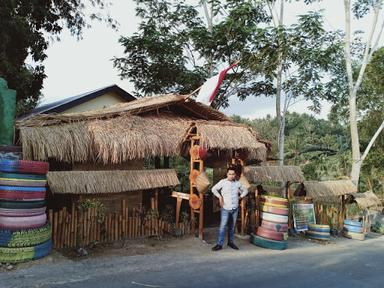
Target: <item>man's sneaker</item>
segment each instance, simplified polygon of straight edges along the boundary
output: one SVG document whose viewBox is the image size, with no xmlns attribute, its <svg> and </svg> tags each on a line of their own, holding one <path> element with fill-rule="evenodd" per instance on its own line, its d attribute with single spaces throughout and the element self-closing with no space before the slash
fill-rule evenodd
<svg viewBox="0 0 384 288">
<path fill-rule="evenodd" d="M 239 250 L 239 248 L 232 242 L 230 242 L 229 241 L 228 246 L 232 248 L 232 249 Z"/>
<path fill-rule="evenodd" d="M 217 251 L 222 249 L 222 246 L 218 244 L 216 244 L 213 248 L 212 246 L 212 251 Z"/>
</svg>

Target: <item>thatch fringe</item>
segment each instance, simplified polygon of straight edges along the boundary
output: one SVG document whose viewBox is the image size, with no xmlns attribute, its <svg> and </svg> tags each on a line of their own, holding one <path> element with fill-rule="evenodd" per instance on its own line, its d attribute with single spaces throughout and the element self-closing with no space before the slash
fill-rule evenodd
<svg viewBox="0 0 384 288">
<path fill-rule="evenodd" d="M 244 174 L 249 181 L 255 183 L 266 181 L 270 181 L 283 182 L 292 181 L 290 182 L 296 181 L 300 182 L 304 181 L 304 177 L 300 167 L 294 166 L 281 166 L 283 167 L 275 166 L 246 166 L 244 169 Z"/>
<path fill-rule="evenodd" d="M 312 197 L 315 201 L 322 202 L 326 202 L 331 203 L 338 202 L 340 197 L 339 196 L 351 194 L 357 192 L 357 188 L 351 180 L 334 180 L 332 181 L 304 181 L 304 185 L 307 192 L 307 196 Z"/>
<path fill-rule="evenodd" d="M 49 188 L 53 193 L 84 194 L 97 194 L 116 193 L 132 191 L 145 190 L 166 187 L 172 187 L 178 185 L 179 181 L 175 169 L 157 169 L 155 170 L 123 170 L 101 171 L 65 171 L 49 172 L 47 176 Z"/>
<path fill-rule="evenodd" d="M 382 208 L 382 204 L 380 199 L 372 191 L 368 191 L 364 193 L 355 193 L 351 194 L 351 195 L 356 202 L 360 208 L 367 209 L 375 209 L 379 210 Z"/>
</svg>

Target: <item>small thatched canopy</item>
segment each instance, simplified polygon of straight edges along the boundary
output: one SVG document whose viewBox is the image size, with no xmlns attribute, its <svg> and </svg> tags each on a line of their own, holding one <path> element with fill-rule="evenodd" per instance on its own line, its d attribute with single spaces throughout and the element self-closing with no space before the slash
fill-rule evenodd
<svg viewBox="0 0 384 288">
<path fill-rule="evenodd" d="M 49 187 L 52 193 L 65 194 L 97 194 L 116 193 L 132 191 L 146 190 L 165 187 L 172 187 L 178 185 L 179 181 L 175 169 L 157 169 L 155 170 L 122 170 L 100 171 L 67 171 L 49 172 L 47 176 Z"/>
<path fill-rule="evenodd" d="M 364 193 L 354 193 L 350 195 L 352 196 L 354 201 L 356 201 L 356 202 L 360 208 L 367 209 L 378 209 L 382 208 L 382 204 L 380 200 L 377 196 L 377 195 L 372 192 L 372 191 L 368 191 Z"/>
<path fill-rule="evenodd" d="M 357 188 L 351 180 L 333 180 L 331 181 L 305 181 L 304 184 L 308 197 L 312 197 L 315 201 L 328 202 L 336 202 L 339 196 L 351 194 L 357 192 Z"/>
<path fill-rule="evenodd" d="M 294 166 L 281 166 L 283 167 L 275 166 L 246 166 L 244 169 L 244 174 L 249 181 L 255 183 L 265 181 L 273 181 L 280 182 L 295 181 L 300 182 L 304 181 L 304 177 L 300 167 Z"/>
<path fill-rule="evenodd" d="M 232 151 L 242 149 L 249 153 L 250 157 L 261 160 L 266 159 L 266 145 L 258 141 L 255 131 L 244 125 L 233 123 L 224 114 L 209 107 L 179 95 L 167 95 L 163 96 L 144 98 L 130 102 L 118 104 L 105 109 L 86 112 L 54 115 L 39 115 L 18 123 L 24 158 L 35 160 L 47 160 L 51 158 L 66 162 L 86 162 L 119 163 L 135 159 L 158 156 L 176 156 L 182 153 L 184 141 L 191 126 L 195 126 L 203 138 L 201 145 L 209 149 Z"/>
</svg>

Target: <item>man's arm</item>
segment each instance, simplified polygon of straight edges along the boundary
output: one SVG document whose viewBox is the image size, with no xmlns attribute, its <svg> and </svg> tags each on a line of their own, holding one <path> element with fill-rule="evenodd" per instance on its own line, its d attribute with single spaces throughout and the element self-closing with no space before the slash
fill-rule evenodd
<svg viewBox="0 0 384 288">
<path fill-rule="evenodd" d="M 243 186 L 241 182 L 239 182 L 240 186 L 239 184 L 239 189 L 241 193 L 240 195 L 240 199 L 244 198 L 248 193 L 248 189 Z"/>
<path fill-rule="evenodd" d="M 216 197 L 220 199 L 222 197 L 220 193 L 219 194 L 219 189 L 220 191 L 223 187 L 223 180 L 220 180 L 218 183 L 213 186 L 211 190 L 212 190 L 212 192 Z"/>
</svg>

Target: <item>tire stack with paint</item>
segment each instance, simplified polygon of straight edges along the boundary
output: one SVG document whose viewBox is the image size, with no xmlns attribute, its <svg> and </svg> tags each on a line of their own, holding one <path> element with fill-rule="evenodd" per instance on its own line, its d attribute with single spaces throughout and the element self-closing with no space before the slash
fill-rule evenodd
<svg viewBox="0 0 384 288">
<path fill-rule="evenodd" d="M 347 238 L 358 240 L 362 240 L 361 241 L 365 240 L 365 237 L 363 224 L 362 222 L 346 219 L 345 221 L 344 219 L 343 231 L 343 235 Z"/>
<path fill-rule="evenodd" d="M 48 163 L 35 161 L 11 160 L 0 160 L 0 262 L 7 263 L 15 263 L 42 258 L 50 253 L 52 245 L 51 238 L 51 227 L 47 221 L 45 196 L 46 198 L 46 174 L 48 171 Z"/>
<path fill-rule="evenodd" d="M 258 246 L 265 248 L 277 250 L 283 250 L 287 248 L 288 228 L 288 216 L 289 212 L 288 205 L 288 200 L 284 198 L 272 196 L 262 196 L 261 199 L 260 209 L 261 213 L 261 226 L 257 228 L 256 235 L 252 234 L 251 237 L 251 243 Z"/>
<path fill-rule="evenodd" d="M 313 239 L 323 241 L 329 241 L 330 239 L 330 227 L 329 225 L 313 224 L 308 224 L 308 229 L 306 232 L 307 237 Z"/>
</svg>

